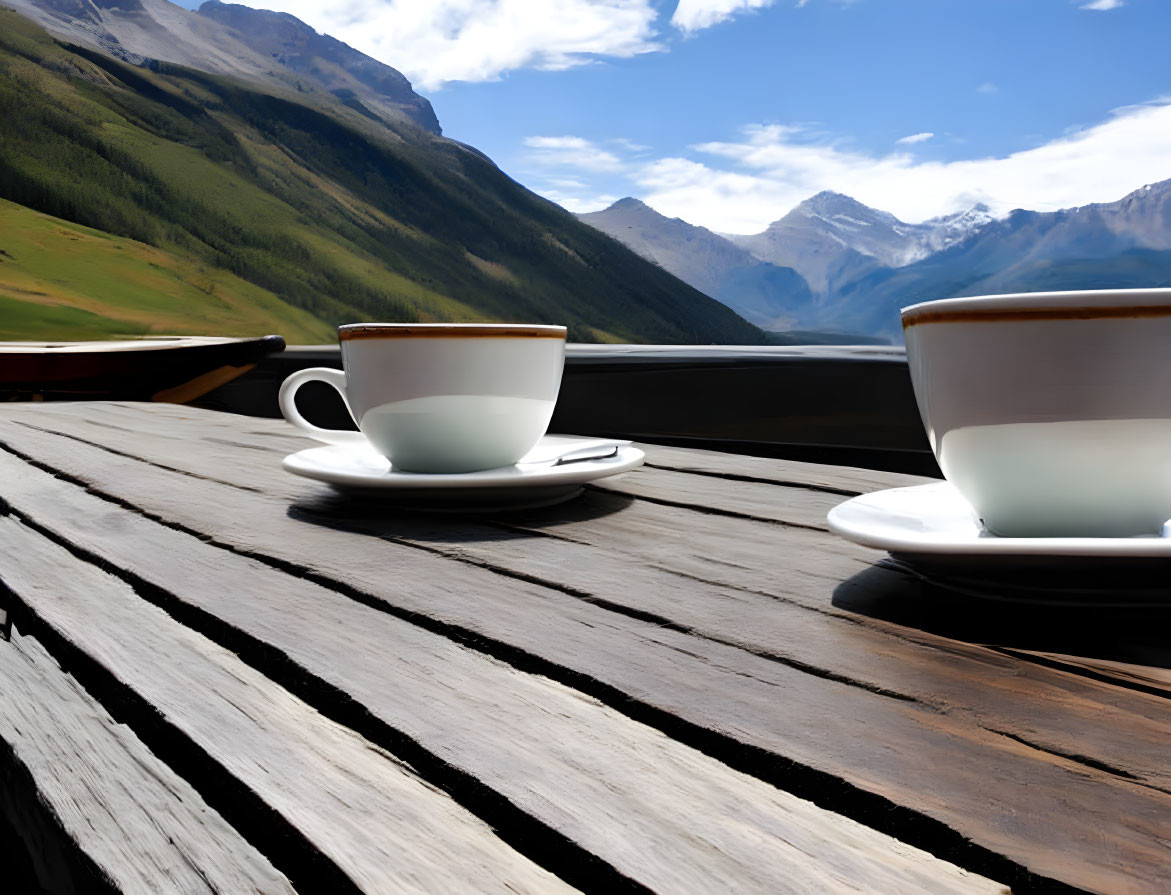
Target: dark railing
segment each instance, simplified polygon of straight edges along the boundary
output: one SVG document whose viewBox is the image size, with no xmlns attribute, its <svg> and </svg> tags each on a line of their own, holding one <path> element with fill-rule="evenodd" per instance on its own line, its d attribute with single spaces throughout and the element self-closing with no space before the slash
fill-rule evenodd
<svg viewBox="0 0 1171 895">
<path fill-rule="evenodd" d="M 913 397 L 904 350 L 885 346 L 690 347 L 574 344 L 568 347 L 564 378 L 552 431 L 592 434 L 750 454 L 938 476 Z M 253 371 L 197 401 L 202 406 L 260 416 L 278 416 L 276 394 L 280 382 L 293 371 L 310 366 L 342 366 L 337 346 L 295 346 L 263 360 Z M 310 383 L 297 396 L 302 412 L 321 426 L 339 427 L 351 425 L 340 401 L 328 386 Z"/>
</svg>

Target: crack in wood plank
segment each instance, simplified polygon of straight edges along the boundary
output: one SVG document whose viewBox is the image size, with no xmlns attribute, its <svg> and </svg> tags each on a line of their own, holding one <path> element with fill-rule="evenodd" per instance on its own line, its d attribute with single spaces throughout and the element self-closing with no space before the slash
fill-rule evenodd
<svg viewBox="0 0 1171 895">
<path fill-rule="evenodd" d="M 612 485 L 605 484 L 605 480 L 585 485 L 587 491 L 591 490 L 628 496 L 643 502 L 689 510 L 706 515 L 749 520 L 786 528 L 793 528 L 824 532 L 829 531 L 826 526 L 774 519 L 749 513 L 708 506 L 691 502 L 681 501 L 624 490 Z"/>
<path fill-rule="evenodd" d="M 1064 660 L 1057 656 L 1045 655 L 1035 651 L 1004 647 L 990 646 L 988 647 L 1020 661 L 1024 661 L 1126 689 L 1165 699 L 1171 699 L 1171 685 L 1148 684 L 1129 675 L 1117 673 L 1109 673 L 1104 669 L 1095 668 L 1083 662 L 1074 661 L 1072 657 Z"/>
<path fill-rule="evenodd" d="M 73 434 L 64 433 L 23 422 L 17 421 L 19 425 L 49 434 L 59 435 L 107 452 L 113 455 L 143 462 L 164 470 L 200 480 L 208 481 L 245 491 L 261 494 L 265 493 L 263 489 L 247 485 L 220 479 L 143 458 L 135 454 L 110 447 L 81 437 Z"/>
<path fill-rule="evenodd" d="M 704 476 L 711 478 L 789 488 L 795 488 L 848 497 L 854 497 L 864 492 L 836 487 L 786 479 L 770 478 L 739 473 L 681 467 L 658 462 L 648 462 L 644 465 L 650 468 L 673 472 Z"/>
<path fill-rule="evenodd" d="M 1015 741 L 1030 748 L 1076 764 L 1113 775 L 1138 785 L 1143 786 L 1164 794 L 1171 795 L 1171 790 L 1144 782 L 1140 777 L 1125 770 L 1087 756 L 1058 750 L 1036 743 L 1020 735 L 1010 732 L 999 730 L 989 727 L 983 727 L 988 731 Z"/>
</svg>

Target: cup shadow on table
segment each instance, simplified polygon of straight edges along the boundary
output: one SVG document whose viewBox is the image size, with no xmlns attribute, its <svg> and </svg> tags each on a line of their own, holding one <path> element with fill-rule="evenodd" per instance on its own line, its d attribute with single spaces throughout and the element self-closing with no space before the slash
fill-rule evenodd
<svg viewBox="0 0 1171 895">
<path fill-rule="evenodd" d="M 1171 568 L 1166 563 L 1135 572 L 1134 568 L 1114 570 L 1089 564 L 1059 582 L 1031 568 L 985 580 L 959 579 L 930 570 L 915 569 L 890 557 L 836 586 L 832 602 L 839 609 L 954 639 L 989 646 L 1060 654 L 1075 657 L 1171 668 L 1171 642 L 1165 634 L 1171 627 Z"/>
<path fill-rule="evenodd" d="M 440 512 L 396 505 L 379 499 L 348 495 L 327 491 L 295 501 L 287 510 L 288 517 L 301 522 L 377 537 L 400 539 L 437 545 L 448 544 L 496 542 L 545 537 L 541 531 L 572 523 L 597 520 L 621 511 L 633 502 L 633 497 L 585 488 L 583 493 L 563 502 L 544 507 L 466 511 L 456 506 Z"/>
</svg>

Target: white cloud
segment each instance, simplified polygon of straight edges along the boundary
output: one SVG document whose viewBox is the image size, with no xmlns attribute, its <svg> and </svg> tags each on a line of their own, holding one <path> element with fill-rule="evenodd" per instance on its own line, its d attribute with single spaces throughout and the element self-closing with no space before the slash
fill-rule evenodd
<svg viewBox="0 0 1171 895">
<path fill-rule="evenodd" d="M 983 82 L 975 89 L 979 94 L 989 95 L 997 93 L 999 90 L 999 86 L 992 82 Z"/>
<path fill-rule="evenodd" d="M 652 0 L 542 0 L 538 6 L 530 0 L 254 0 L 250 5 L 291 13 L 311 25 L 404 72 L 420 90 L 434 90 L 453 80 L 480 81 L 496 79 L 508 71 L 524 67 L 558 70 L 589 63 L 600 56 L 627 57 L 663 49 L 655 39 L 655 11 Z"/>
<path fill-rule="evenodd" d="M 601 210 L 611 205 L 621 197 L 614 195 L 607 194 L 584 196 L 554 191 L 542 191 L 544 197 L 573 213 L 586 213 Z"/>
<path fill-rule="evenodd" d="M 801 201 L 824 189 L 839 191 L 912 222 L 955 211 L 983 200 L 999 215 L 1019 207 L 1042 211 L 1115 200 L 1143 184 L 1171 178 L 1171 102 L 1171 97 L 1118 110 L 1108 120 L 1036 147 L 1005 156 L 945 162 L 919 160 L 905 151 L 879 156 L 843 147 L 841 142 L 791 126 L 755 126 L 746 128 L 740 142 L 714 142 L 692 147 L 708 159 L 664 158 L 636 167 L 630 175 L 640 189 L 633 192 L 660 212 L 722 232 L 757 233 Z"/>
<path fill-rule="evenodd" d="M 649 150 L 653 147 L 644 144 L 640 144 L 623 137 L 610 138 L 607 142 L 613 144 L 633 153 L 641 153 Z"/>
<path fill-rule="evenodd" d="M 599 147 L 590 141 L 576 136 L 533 136 L 525 138 L 524 145 L 534 151 L 528 155 L 529 162 L 545 167 L 569 167 L 594 172 L 614 172 L 622 169 L 623 163 L 615 154 Z"/>
<path fill-rule="evenodd" d="M 1083 9 L 1101 11 L 1106 11 L 1118 8 L 1124 6 L 1124 0 L 1092 0 L 1092 2 L 1083 4 L 1079 8 Z"/>
<path fill-rule="evenodd" d="M 609 206 L 620 198 L 591 180 L 602 180 L 607 188 L 624 180 L 633 170 L 632 164 L 593 141 L 578 136 L 533 136 L 523 139 L 524 146 L 530 150 L 523 159 L 528 168 L 526 182 L 540 194 L 572 212 L 581 213 L 599 210 Z M 606 144 L 621 147 L 629 152 L 638 153 L 649 148 L 620 137 L 605 139 Z"/>
<path fill-rule="evenodd" d="M 922 132 L 897 139 L 895 142 L 899 144 L 915 144 L 927 141 L 935 136 L 933 132 Z"/>
<path fill-rule="evenodd" d="M 775 0 L 680 0 L 671 20 L 674 26 L 687 33 L 704 29 L 720 23 L 743 11 L 761 8 L 772 4 Z"/>
</svg>

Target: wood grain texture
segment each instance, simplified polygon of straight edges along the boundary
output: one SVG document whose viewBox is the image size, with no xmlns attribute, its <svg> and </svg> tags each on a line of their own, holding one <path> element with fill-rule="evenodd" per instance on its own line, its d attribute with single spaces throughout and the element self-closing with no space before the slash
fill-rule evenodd
<svg viewBox="0 0 1171 895">
<path fill-rule="evenodd" d="M 1023 660 L 1025 645 L 1062 644 L 1150 653 L 1154 663 L 1171 660 L 1160 623 L 1171 619 L 1168 607 L 1124 609 L 1106 606 L 1029 607 L 987 600 L 964 600 L 960 594 L 927 585 L 898 567 L 883 563 L 883 554 L 819 532 L 790 529 L 751 520 L 708 516 L 683 509 L 633 503 L 607 516 L 601 510 L 615 501 L 610 495 L 591 494 L 555 519 L 524 513 L 509 520 L 509 526 L 605 553 L 611 560 L 687 580 L 690 597 L 669 614 L 695 627 L 763 650 L 783 646 L 806 650 L 875 684 L 924 695 L 950 692 L 923 662 L 937 650 L 945 662 L 959 650 L 975 658 L 961 676 L 973 683 L 1004 676 L 1016 688 L 1011 702 L 1043 714 L 1048 695 L 1031 696 L 1029 683 L 1064 680 Z M 806 644 L 804 638 L 785 636 L 785 624 L 814 612 L 826 630 L 841 633 L 845 652 L 830 649 L 830 643 Z M 1127 691 L 1103 682 L 1086 685 L 1102 704 L 1127 703 Z M 1142 698 L 1133 709 L 1166 721 L 1165 704 Z M 632 587 L 623 596 L 652 610 L 644 595 L 654 590 Z M 983 695 L 960 684 L 956 699 L 967 705 Z M 719 604 L 729 590 L 735 594 L 737 613 L 721 613 Z M 1018 656 L 984 648 L 985 644 L 1017 648 Z M 852 640 L 866 646 L 861 652 L 849 649 Z M 518 538 L 513 553 L 523 551 L 523 540 Z M 1095 663 L 1095 670 L 1107 672 L 1107 663 Z"/>
<path fill-rule="evenodd" d="M 1027 650 L 1020 650 L 1021 654 L 1034 656 L 1070 669 L 1082 669 L 1093 673 L 1098 676 L 1136 684 L 1146 689 L 1164 692 L 1171 696 L 1171 668 L 1158 667 L 1061 653 Z"/>
<path fill-rule="evenodd" d="M 91 891 L 100 879 L 124 895 L 155 895 L 162 892 L 205 893 L 247 892 L 291 895 L 294 891 L 286 878 L 205 803 L 195 790 L 151 753 L 126 726 L 119 724 L 53 660 L 36 640 L 16 633 L 9 644 L 0 645 L 0 740 L 24 775 L 4 774 L 8 781 L 27 774 L 36 792 L 22 794 L 26 806 L 32 799 L 51 817 L 53 829 L 40 829 L 26 816 L 13 825 L 27 837 L 41 887 L 54 893 Z M 96 880 L 74 855 L 78 851 L 96 872 Z"/>
<path fill-rule="evenodd" d="M 897 892 L 926 888 L 960 892 L 997 891 L 1000 887 L 758 781 L 545 678 L 523 673 L 390 615 L 105 502 L 1 453 L 0 475 L 12 482 L 6 493 L 9 506 L 80 549 L 90 552 L 273 648 L 448 763 L 465 770 L 641 883 L 662 891 L 707 892 L 725 888 L 731 879 L 743 891 L 778 892 L 824 891 Z M 439 586 L 450 589 L 464 583 L 454 579 Z"/>
<path fill-rule="evenodd" d="M 689 453 L 703 458 L 707 453 L 643 446 L 651 451 L 649 466 L 635 475 L 596 482 L 594 488 L 653 501 L 825 530 L 825 514 L 844 498 L 838 486 L 784 488 L 784 500 L 778 499 L 780 489 L 737 477 L 689 474 L 668 468 L 657 468 L 659 451 L 671 451 L 668 457 Z M 201 448 L 195 461 L 200 464 L 202 474 L 237 483 L 258 474 L 252 468 L 240 469 L 239 440 L 227 445 L 218 444 L 216 430 L 223 425 L 220 421 L 200 437 L 200 421 L 211 412 L 185 407 L 183 416 L 169 415 L 165 422 L 153 420 L 139 431 L 134 422 L 143 416 L 134 406 L 109 416 L 121 421 L 78 419 L 84 433 L 87 421 L 97 425 L 119 425 L 129 434 L 131 444 L 139 449 L 159 440 L 178 448 L 173 427 L 175 419 L 194 426 L 188 430 L 191 438 L 199 438 Z M 256 422 L 272 428 L 274 421 L 248 421 L 249 440 L 277 450 L 294 451 L 316 444 L 305 439 L 289 440 L 290 427 L 256 438 Z M 812 464 L 802 464 L 791 461 L 773 461 L 800 482 L 828 478 Z M 288 489 L 287 476 L 277 467 L 270 467 L 263 479 L 266 488 Z M 78 404 L 59 415 L 69 420 L 76 419 Z M 843 476 L 837 484 L 860 483 L 863 479 Z M 909 476 L 896 476 L 899 480 L 928 481 Z M 236 476 L 222 477 L 235 466 Z M 712 454 L 719 459 L 730 455 Z"/>
<path fill-rule="evenodd" d="M 569 568 L 575 570 L 573 586 L 585 596 L 617 603 L 631 611 L 663 618 L 710 638 L 813 668 L 882 691 L 901 694 L 943 709 L 958 708 L 975 714 L 985 727 L 1027 738 L 1041 748 L 1085 757 L 1166 789 L 1171 788 L 1165 744 L 1169 733 L 1166 706 L 1159 701 L 1019 661 L 977 645 L 860 616 L 826 603 L 824 589 L 869 568 L 874 552 L 812 533 L 785 532 L 792 544 L 784 576 L 762 573 L 759 558 L 776 550 L 776 528 L 750 521 L 703 518 L 674 508 L 633 505 L 612 516 L 580 510 L 607 499 L 596 495 L 558 514 L 558 525 L 533 528 L 557 536 L 535 539 L 485 524 L 424 517 L 354 518 L 343 502 L 317 504 L 324 522 L 335 520 L 330 507 L 338 507 L 344 524 L 556 586 Z M 274 470 L 255 470 L 250 454 L 236 473 L 227 473 L 240 458 L 189 452 L 172 430 L 171 436 L 138 436 L 133 449 L 137 454 L 202 474 L 241 475 L 247 470 L 265 489 L 297 498 L 307 493 L 303 482 Z M 716 548 L 717 561 L 692 555 L 692 536 Z M 908 588 L 916 586 L 894 571 L 881 573 Z M 682 578 L 678 562 L 703 563 L 703 569 L 687 566 Z M 689 598 L 679 601 L 677 589 L 686 585 Z M 524 516 L 511 522 L 512 528 L 525 528 Z"/>
<path fill-rule="evenodd" d="M 652 467 L 718 477 L 737 478 L 774 484 L 803 486 L 835 491 L 851 495 L 890 487 L 905 487 L 928 483 L 934 480 L 925 477 L 865 469 L 750 456 L 703 450 L 689 450 L 651 444 L 647 448 L 653 452 Z"/>
<path fill-rule="evenodd" d="M 652 453 L 648 466 L 717 477 L 736 478 L 773 484 L 805 486 L 852 495 L 885 488 L 914 486 L 935 481 L 925 477 L 864 469 L 655 445 L 639 445 Z M 60 404 L 44 408 L 44 413 L 123 427 L 131 431 L 153 433 L 172 440 L 176 437 L 175 423 L 199 426 L 201 441 L 223 437 L 238 441 L 238 434 L 246 436 L 249 446 L 290 451 L 301 450 L 314 444 L 282 420 L 233 416 L 192 407 L 171 406 L 143 413 L 141 404 L 104 402 L 100 404 Z"/>
<path fill-rule="evenodd" d="M 874 554 L 816 532 L 595 494 L 566 508 L 508 524 L 523 530 L 347 512 L 316 497 L 291 498 L 270 496 L 261 451 L 243 448 L 217 470 L 225 479 L 253 470 L 244 490 L 198 480 L 187 501 L 174 500 L 176 474 L 24 427 L 5 427 L 4 438 L 99 489 L 243 550 L 299 565 L 407 611 L 463 628 L 600 681 L 635 699 L 737 740 L 837 775 L 935 818 L 1046 875 L 1103 891 L 1143 891 L 1167 863 L 1167 843 L 1159 831 L 1168 811 L 1167 794 L 1158 791 L 1159 740 L 1166 722 L 1165 703 L 1121 690 L 1124 706 L 1105 723 L 1095 719 L 1113 688 L 965 643 L 837 609 L 830 598 L 842 579 L 868 572 Z M 558 553 L 542 571 L 544 586 L 516 580 L 549 545 L 550 539 L 576 546 L 577 553 Z M 590 599 L 634 610 L 633 595 L 658 599 L 660 622 L 590 605 Z M 199 468 L 204 455 L 181 446 L 194 435 L 173 435 L 173 465 Z M 1085 739 L 1102 751 L 1121 745 L 1121 767 L 1066 746 Z M 229 502 L 251 521 L 213 525 L 214 507 Z M 785 652 L 802 649 L 808 638 L 818 663 L 804 669 Z M 663 630 L 663 622 L 695 612 L 684 631 Z M 858 679 L 839 678 L 839 653 L 852 663 Z M 285 493 L 320 494 L 320 489 L 291 480 Z M 1125 726 L 1148 731 L 1127 751 Z M 769 604 L 789 612 L 768 628 Z M 1001 701 L 1003 727 L 984 722 Z M 358 542 L 338 526 L 378 535 Z M 1028 712 L 1052 703 L 1032 729 Z M 887 685 L 905 662 L 902 690 Z M 262 440 L 280 435 L 242 422 Z M 159 433 L 146 452 L 160 450 L 169 437 Z M 123 440 L 118 451 L 143 451 L 143 445 Z M 503 565 L 491 564 L 481 549 L 504 556 Z M 1126 761 L 1148 780 L 1127 778 Z M 973 788 L 972 767 L 981 768 L 980 787 Z M 930 697 L 941 683 L 944 699 Z"/>
<path fill-rule="evenodd" d="M 896 628 L 933 626 L 952 636 L 1017 646 L 1044 644 L 1109 653 L 1121 663 L 1171 664 L 1171 652 L 1156 634 L 1163 627 L 1159 618 L 1146 619 L 1129 612 L 1111 622 L 1109 612 L 1092 619 L 1081 613 L 1071 625 L 1054 625 L 1052 613 L 1033 612 L 1031 624 L 1022 625 L 1020 612 L 983 601 L 957 600 L 955 593 L 907 586 L 905 577 L 882 571 L 869 576 L 850 575 L 832 564 L 815 575 L 818 580 L 847 581 L 851 595 L 891 593 L 892 598 L 880 602 L 887 616 L 898 616 Z M 308 443 L 290 435 L 291 429 L 281 421 L 255 420 L 235 424 L 238 435 L 229 430 L 233 417 L 187 408 L 168 408 L 168 414 L 141 414 L 138 405 L 55 405 L 52 410 L 74 408 L 66 415 L 69 430 L 91 439 L 112 425 L 135 434 L 134 453 L 153 461 L 180 465 L 196 474 L 238 484 L 248 479 L 265 490 L 295 498 L 306 494 L 306 485 L 271 466 L 256 466 L 238 451 L 293 451 Z M 854 571 L 865 570 L 882 554 L 835 540 L 810 542 L 810 550 L 789 551 L 785 576 L 760 577 L 756 570 L 768 573 L 775 531 L 738 520 L 708 520 L 672 507 L 644 507 L 636 502 L 622 516 L 647 526 L 647 533 L 663 536 L 665 553 L 688 563 L 716 556 L 730 574 L 739 571 L 735 557 L 744 533 L 748 535 L 743 555 L 766 557 L 751 562 L 745 571 L 773 587 L 786 587 L 792 600 L 807 601 L 808 587 L 792 587 L 790 580 L 796 569 L 798 582 L 810 568 L 822 569 L 824 554 L 863 561 Z M 736 475 L 748 468 L 763 482 L 808 479 L 826 480 L 838 471 L 859 486 L 859 474 L 877 488 L 885 475 L 897 486 L 915 482 L 913 477 L 696 451 L 682 451 L 652 446 L 652 462 L 665 451 L 677 465 L 681 456 L 692 457 L 692 466 Z M 692 525 L 712 548 L 690 557 L 686 535 L 659 524 L 660 516 L 676 520 L 681 531 Z M 555 524 L 564 538 L 578 503 L 566 508 L 567 519 L 537 516 L 535 525 L 549 534 Z M 858 599 L 851 599 L 848 611 L 838 613 L 856 620 L 869 620 Z M 1109 664 L 1085 654 L 1085 667 L 1097 662 L 1093 674 L 1112 677 Z M 607 499 L 593 494 L 583 502 L 594 505 L 586 516 L 596 516 Z M 198 452 L 186 450 L 184 440 L 204 432 Z M 1142 677 L 1141 667 L 1134 675 L 1120 670 L 1115 680 L 1124 684 Z M 976 613 L 989 616 L 988 624 L 975 626 L 966 624 Z M 772 492 L 772 500 L 784 505 L 786 489 L 763 489 Z M 723 583 L 719 564 L 706 563 L 706 571 Z M 959 607 L 953 612 L 933 610 L 931 603 L 937 599 L 943 605 Z M 635 538 L 630 544 L 653 546 L 654 538 Z M 49 408 L 39 409 L 38 424 L 46 425 Z M 917 602 L 904 599 L 912 589 L 923 596 Z M 925 609 L 917 616 L 907 609 L 913 602 Z M 766 467 L 775 464 L 779 471 L 770 478 Z M 99 427 L 86 436 L 81 430 L 90 425 Z M 604 542 L 608 523 L 602 523 L 600 539 Z M 815 590 L 813 606 L 824 602 Z M 109 416 L 121 416 L 121 423 L 111 423 Z M 839 479 L 835 485 L 849 486 L 851 482 Z M 1079 640 L 1078 628 L 1089 632 Z M 617 479 L 619 485 L 636 477 Z"/>
<path fill-rule="evenodd" d="M 4 583 L 32 616 L 148 703 L 154 712 L 249 789 L 333 862 L 362 892 L 452 891 L 553 892 L 569 889 L 501 842 L 488 828 L 390 756 L 349 731 L 325 719 L 228 652 L 179 624 L 159 609 L 143 601 L 123 582 L 85 562 L 10 517 L 0 517 L 0 562 Z"/>
<path fill-rule="evenodd" d="M 652 467 L 637 470 L 637 475 L 614 477 L 613 481 L 599 480 L 590 486 L 595 490 L 640 498 L 654 503 L 687 508 L 710 514 L 727 515 L 780 523 L 797 527 L 826 530 L 826 513 L 843 500 L 842 495 L 804 488 L 784 488 L 739 480 L 697 475 Z"/>
</svg>

